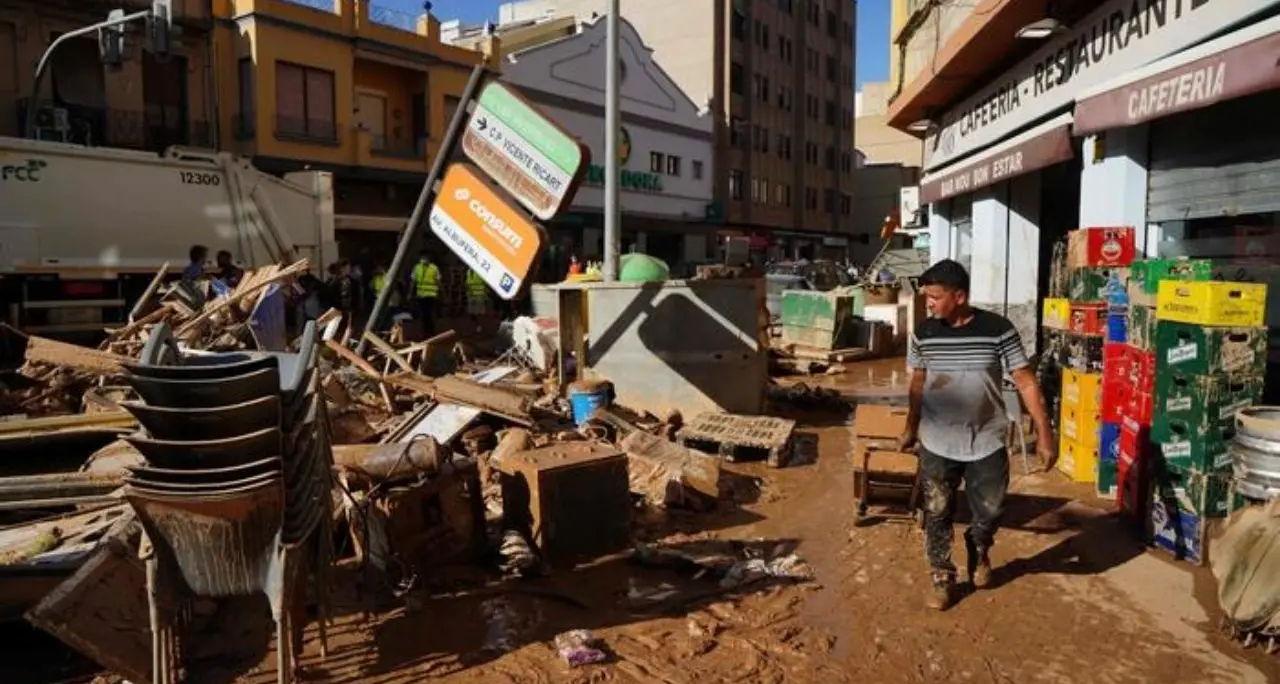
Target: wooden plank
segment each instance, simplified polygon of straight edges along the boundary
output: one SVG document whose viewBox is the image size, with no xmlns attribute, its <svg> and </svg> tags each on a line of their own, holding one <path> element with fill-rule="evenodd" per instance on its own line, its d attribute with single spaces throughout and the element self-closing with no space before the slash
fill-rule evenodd
<svg viewBox="0 0 1280 684">
<path fill-rule="evenodd" d="M 403 370 L 412 373 L 415 369 L 390 345 L 372 332 L 365 332 L 363 338 L 371 344 L 390 361 L 393 362 Z"/>
<path fill-rule="evenodd" d="M 67 368 L 98 375 L 120 375 L 124 373 L 123 363 L 130 362 L 128 358 L 120 355 L 31 335 L 28 340 L 25 356 L 26 362 L 45 364 L 61 368 Z"/>
<path fill-rule="evenodd" d="M 246 278 L 232 295 L 219 301 L 211 306 L 207 306 L 201 312 L 178 329 L 175 334 L 176 337 L 184 337 L 218 313 L 240 304 L 246 298 L 272 283 L 301 274 L 307 270 L 308 264 L 307 260 L 303 259 L 273 274 L 270 278 L 258 279 L 253 284 L 245 285 L 250 278 Z"/>
<path fill-rule="evenodd" d="M 6 437 L 54 431 L 91 428 L 118 428 L 124 430 L 136 428 L 136 421 L 132 415 L 123 411 L 116 411 L 37 418 L 0 420 L 0 434 Z"/>
<path fill-rule="evenodd" d="M 331 340 L 325 340 L 325 346 L 334 352 L 370 377 L 381 382 L 383 378 L 382 374 L 373 366 L 369 362 L 338 342 Z"/>
</svg>

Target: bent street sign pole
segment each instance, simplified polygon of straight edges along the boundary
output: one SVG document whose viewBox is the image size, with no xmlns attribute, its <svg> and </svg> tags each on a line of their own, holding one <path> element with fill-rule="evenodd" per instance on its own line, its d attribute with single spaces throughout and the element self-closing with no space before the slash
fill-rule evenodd
<svg viewBox="0 0 1280 684">
<path fill-rule="evenodd" d="M 481 275 L 485 282 L 505 300 L 513 299 L 521 290 L 538 261 L 545 239 L 542 228 L 528 219 L 526 214 L 506 201 L 472 165 L 456 162 L 447 169 L 428 218 L 431 231 L 445 243 L 468 267 Z"/>
<path fill-rule="evenodd" d="M 537 217 L 544 221 L 552 219 L 570 204 L 589 163 L 589 152 L 584 145 L 547 118 L 511 88 L 500 82 L 490 82 L 485 86 L 477 100 L 462 140 L 463 150 L 470 159 Z"/>
</svg>

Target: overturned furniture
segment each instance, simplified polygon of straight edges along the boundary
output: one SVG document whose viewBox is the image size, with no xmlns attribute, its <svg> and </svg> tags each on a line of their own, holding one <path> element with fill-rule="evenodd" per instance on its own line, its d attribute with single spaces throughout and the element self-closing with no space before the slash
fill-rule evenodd
<svg viewBox="0 0 1280 684">
<path fill-rule="evenodd" d="M 852 461 L 855 505 L 854 524 L 859 525 L 874 519 L 924 521 L 919 508 L 921 502 L 919 460 L 915 454 L 900 451 L 899 439 L 906 429 L 907 407 L 864 405 L 858 406 L 855 412 L 853 430 Z"/>
<path fill-rule="evenodd" d="M 141 523 L 152 636 L 152 683 L 167 684 L 179 677 L 181 657 L 176 631 L 192 597 L 216 598 L 266 593 L 277 627 L 278 682 L 285 684 L 293 679 L 294 655 L 300 648 L 305 594 L 299 579 L 314 574 L 320 610 L 321 643 L 324 649 L 327 592 L 325 582 L 332 552 L 330 544 L 332 454 L 326 404 L 317 390 L 317 326 L 308 323 L 297 354 L 260 352 L 199 355 L 181 354 L 164 324 L 153 330 L 138 364 L 128 366 L 126 380 L 144 400 L 124 404 L 145 430 L 126 439 L 146 458 L 146 466 L 129 467 L 124 494 Z"/>
</svg>

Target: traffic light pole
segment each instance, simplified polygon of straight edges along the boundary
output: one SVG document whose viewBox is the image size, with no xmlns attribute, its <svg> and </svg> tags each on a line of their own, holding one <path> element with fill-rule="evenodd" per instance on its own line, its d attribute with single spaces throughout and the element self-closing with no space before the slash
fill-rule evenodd
<svg viewBox="0 0 1280 684">
<path fill-rule="evenodd" d="M 29 138 L 35 138 L 35 125 L 39 108 L 39 99 L 43 78 L 52 55 L 57 48 L 66 41 L 132 22 L 150 18 L 153 10 L 145 10 L 126 15 L 115 17 L 91 26 L 62 34 L 55 39 L 46 50 L 37 65 L 33 80 L 32 95 L 27 105 L 23 131 L 23 136 Z"/>
</svg>

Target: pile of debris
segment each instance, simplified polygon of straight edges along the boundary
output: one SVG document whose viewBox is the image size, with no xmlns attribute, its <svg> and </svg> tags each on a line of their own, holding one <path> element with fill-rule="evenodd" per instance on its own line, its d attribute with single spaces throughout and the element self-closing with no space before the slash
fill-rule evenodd
<svg viewBox="0 0 1280 684">
<path fill-rule="evenodd" d="M 777 468 L 789 464 L 796 422 L 780 418 L 709 413 L 683 418 L 677 411 L 661 418 L 613 404 L 609 395 L 587 413 L 567 399 L 570 384 L 515 346 L 482 363 L 449 331 L 425 340 L 408 342 L 398 327 L 385 335 L 365 334 L 357 340 L 338 312 L 330 310 L 317 320 L 314 389 L 324 408 L 324 444 L 332 444 L 332 537 L 349 541 L 338 550 L 339 563 L 362 569 L 371 591 L 411 597 L 438 568 L 499 556 L 498 567 L 508 575 L 539 574 L 633 548 L 632 514 L 640 506 L 705 511 L 720 504 L 722 462 L 758 458 Z M 137 649 L 149 646 L 145 585 L 139 554 L 150 547 L 122 493 L 144 459 L 134 446 L 143 431 L 130 411 L 142 402 L 127 380 L 137 368 L 165 356 L 155 348 L 160 329 L 171 335 L 179 350 L 165 365 L 198 365 L 210 355 L 307 352 L 284 336 L 284 295 L 307 266 L 305 261 L 248 273 L 233 291 L 197 291 L 183 283 L 165 287 L 159 275 L 126 324 L 110 332 L 97 350 L 38 337 L 26 338 L 22 386 L 6 398 L 22 414 L 0 419 L 0 449 L 27 447 L 90 432 L 99 438 L 80 465 L 57 473 L 33 461 L 30 474 L 0 479 L 0 514 L 19 524 L 0 536 L 0 575 L 41 567 L 44 579 L 0 609 L 9 618 L 22 615 L 105 666 L 135 680 L 149 680 L 156 662 Z M 765 576 L 793 576 L 778 567 L 796 562 L 753 559 L 716 576 L 729 589 Z M 107 636 L 127 614 L 145 622 L 127 627 L 129 646 Z M 101 589 L 131 598 L 112 608 Z M 181 659 L 168 652 L 165 675 L 173 673 Z"/>
</svg>

